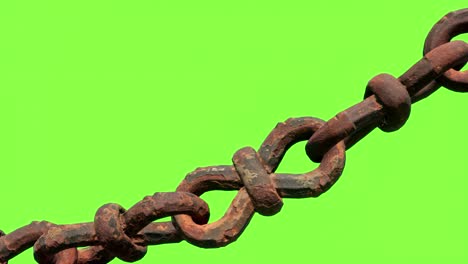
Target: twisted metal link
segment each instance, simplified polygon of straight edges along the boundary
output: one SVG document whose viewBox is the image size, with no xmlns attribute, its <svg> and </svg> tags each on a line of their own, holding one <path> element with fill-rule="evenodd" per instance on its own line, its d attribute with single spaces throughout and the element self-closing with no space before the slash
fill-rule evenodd
<svg viewBox="0 0 468 264">
<path fill-rule="evenodd" d="M 282 198 L 295 198 L 316 197 L 327 191 L 338 179 L 343 171 L 345 163 L 345 151 L 377 127 L 386 132 L 396 131 L 406 123 L 410 114 L 412 104 L 430 95 L 442 86 L 460 92 L 468 92 L 468 72 L 458 71 L 468 62 L 468 44 L 462 41 L 450 41 L 455 35 L 468 32 L 468 8 L 446 14 L 430 31 L 424 46 L 424 57 L 398 78 L 388 74 L 380 74 L 370 80 L 366 88 L 363 101 L 339 113 L 327 122 L 313 117 L 291 118 L 278 124 L 270 133 L 257 151 L 250 147 L 241 148 L 233 155 L 232 164 L 199 168 L 188 174 L 174 192 L 158 193 L 146 197 L 127 210 L 118 204 L 110 203 L 102 206 L 96 211 L 94 222 L 65 225 L 58 225 L 44 221 L 32 223 L 7 234 L 0 230 L 0 264 L 7 264 L 9 260 L 30 247 L 34 247 L 34 258 L 39 263 L 107 263 L 116 257 L 127 262 L 134 262 L 144 257 L 147 252 L 147 246 L 168 243 L 176 243 L 185 240 L 194 245 L 206 248 L 221 247 L 233 242 L 242 234 L 255 212 L 268 216 L 279 213 L 283 205 Z M 293 144 L 307 140 L 306 154 L 313 162 L 320 162 L 318 168 L 302 174 L 274 173 L 286 152 Z M 223 217 L 216 222 L 208 223 L 210 212 L 207 204 L 199 196 L 205 192 L 213 190 L 234 190 L 238 191 Z M 167 222 L 154 222 L 155 220 L 172 215 L 172 220 Z"/>
</svg>

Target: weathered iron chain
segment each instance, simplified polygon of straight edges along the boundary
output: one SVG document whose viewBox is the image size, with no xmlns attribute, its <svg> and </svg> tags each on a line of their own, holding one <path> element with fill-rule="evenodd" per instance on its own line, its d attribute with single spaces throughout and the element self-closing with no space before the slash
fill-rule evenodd
<svg viewBox="0 0 468 264">
<path fill-rule="evenodd" d="M 404 125 L 410 114 L 411 104 L 426 97 L 442 86 L 455 91 L 468 92 L 468 72 L 458 72 L 468 61 L 468 44 L 462 41 L 449 41 L 456 35 L 468 32 L 468 8 L 446 14 L 430 31 L 424 46 L 424 57 L 398 78 L 385 74 L 378 75 L 368 82 L 363 101 L 339 113 L 327 122 L 311 117 L 291 118 L 277 125 L 268 136 L 257 151 L 250 147 L 239 149 L 232 158 L 233 166 L 215 166 L 199 168 L 187 175 L 175 192 L 159 193 L 148 196 L 127 210 L 117 204 L 106 204 L 98 209 L 93 222 L 67 225 L 57 225 L 44 221 L 31 223 L 8 234 L 0 231 L 0 263 L 5 263 L 26 249 L 34 246 L 34 258 L 39 263 L 107 263 L 115 257 L 128 262 L 136 261 L 144 257 L 148 245 L 179 242 L 185 240 L 197 246 L 206 248 L 224 246 L 236 240 L 246 227 L 255 212 L 268 216 L 278 213 L 283 205 L 282 198 L 316 197 L 328 190 L 341 175 L 345 162 L 345 151 L 378 126 L 384 132 L 395 131 Z M 302 174 L 274 173 L 287 150 L 294 144 L 307 139 L 306 152 L 311 160 L 320 164 L 316 170 Z M 208 205 L 198 196 L 209 190 L 239 190 L 224 216 L 216 222 L 208 223 L 209 215 Z M 152 222 L 171 215 L 172 222 Z M 87 247 L 80 250 L 76 247 Z"/>
</svg>

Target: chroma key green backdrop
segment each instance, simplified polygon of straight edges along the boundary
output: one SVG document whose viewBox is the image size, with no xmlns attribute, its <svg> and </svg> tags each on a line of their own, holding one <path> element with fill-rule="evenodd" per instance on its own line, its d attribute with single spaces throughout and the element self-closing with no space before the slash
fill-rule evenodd
<svg viewBox="0 0 468 264">
<path fill-rule="evenodd" d="M 290 117 L 312 116 L 327 120 L 362 99 L 366 84 L 373 76 L 384 72 L 398 76 L 421 58 L 424 40 L 431 27 L 449 11 L 468 7 L 468 1 L 208 1 L 11 1 L 0 2 L 0 88 L 0 176 L 0 228 L 8 233 L 35 220 L 45 220 L 60 224 L 90 222 L 101 205 L 114 201 L 128 208 L 147 195 L 174 190 L 186 174 L 198 167 L 229 164 L 235 151 L 245 146 L 258 147 L 274 126 Z M 342 177 L 328 192 L 316 199 L 285 199 L 282 211 L 273 217 L 255 216 L 236 243 L 218 249 L 202 249 L 185 242 L 150 247 L 146 256 L 140 263 L 250 263 L 255 261 L 269 263 L 303 262 L 310 263 L 468 263 L 468 183 L 466 106 L 468 97 L 442 88 L 430 97 L 414 105 L 408 123 L 398 132 L 386 133 L 376 130 L 347 152 L 346 166 Z M 277 172 L 301 173 L 318 166 L 308 160 L 301 141 L 288 152 Z M 217 191 L 201 196 L 210 204 L 213 222 L 223 215 L 235 193 Z M 10 263 L 33 263 L 33 257 L 31 248 L 13 259 Z M 456 38 L 468 40 L 467 35 Z"/>
</svg>

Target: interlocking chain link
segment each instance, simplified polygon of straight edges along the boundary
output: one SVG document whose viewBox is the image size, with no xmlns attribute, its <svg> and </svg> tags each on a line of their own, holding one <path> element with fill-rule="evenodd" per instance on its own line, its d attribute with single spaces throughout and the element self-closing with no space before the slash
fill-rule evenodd
<svg viewBox="0 0 468 264">
<path fill-rule="evenodd" d="M 65 225 L 58 225 L 43 221 L 35 221 L 8 234 L 0 231 L 0 264 L 5 264 L 11 259 L 28 248 L 33 247 L 35 260 L 39 263 L 107 263 L 116 257 L 129 262 L 140 260 L 147 253 L 147 246 L 168 243 L 177 243 L 183 240 L 200 247 L 209 248 L 221 247 L 233 242 L 241 235 L 255 212 L 268 216 L 278 213 L 283 205 L 282 198 L 295 198 L 316 197 L 325 192 L 337 181 L 345 166 L 345 151 L 377 127 L 386 132 L 396 131 L 403 126 L 409 117 L 412 104 L 428 96 L 442 86 L 460 92 L 468 92 L 468 71 L 459 72 L 468 60 L 468 44 L 462 41 L 449 41 L 456 35 L 468 32 L 468 8 L 448 13 L 431 30 L 425 42 L 424 57 L 398 78 L 385 74 L 378 75 L 369 81 L 364 94 L 364 100 L 338 114 L 327 122 L 313 117 L 291 118 L 278 124 L 269 134 L 258 150 L 248 147 L 240 149 L 232 157 L 233 166 L 214 166 L 199 168 L 187 175 L 174 192 L 158 193 L 146 197 L 127 210 L 120 205 L 112 203 L 104 205 L 98 209 L 93 222 Z M 294 143 L 307 140 L 306 152 L 310 160 L 321 163 L 315 170 L 300 174 L 274 173 L 286 152 Z M 210 213 L 207 204 L 198 196 L 210 190 L 238 190 L 237 194 L 222 218 L 216 222 L 208 223 Z M 155 220 L 172 215 L 172 222 L 154 222 Z"/>
</svg>

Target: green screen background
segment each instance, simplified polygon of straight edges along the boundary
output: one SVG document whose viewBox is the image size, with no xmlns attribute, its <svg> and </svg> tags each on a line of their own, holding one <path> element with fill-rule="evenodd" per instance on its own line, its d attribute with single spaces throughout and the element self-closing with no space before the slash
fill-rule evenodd
<svg viewBox="0 0 468 264">
<path fill-rule="evenodd" d="M 283 1 L 3 1 L 0 5 L 0 27 L 2 38 L 0 46 L 0 176 L 0 228 L 8 233 L 37 219 L 66 224 L 92 221 L 96 210 L 105 203 L 114 202 L 128 208 L 147 195 L 174 190 L 186 174 L 198 167 L 229 164 L 235 151 L 245 146 L 258 147 L 276 124 L 290 117 L 310 116 L 327 119 L 361 100 L 366 84 L 373 76 L 384 72 L 398 76 L 421 58 L 424 40 L 432 25 L 448 12 L 468 6 L 466 1 L 393 1 Z M 235 243 L 219 249 L 201 249 L 186 243 L 152 246 L 141 263 L 163 263 L 167 261 L 203 263 L 238 263 L 256 261 L 278 263 L 297 260 L 308 263 L 468 263 L 467 199 L 466 130 L 466 95 L 442 89 L 414 106 L 407 124 L 398 132 L 386 133 L 376 130 L 347 152 L 346 168 L 341 178 L 331 190 L 316 199 L 285 199 L 282 211 L 273 217 L 255 215 L 243 234 Z M 300 142 L 288 152 L 277 172 L 297 173 L 309 171 L 318 166 L 308 160 L 304 151 L 305 142 Z M 235 193 L 217 191 L 201 196 L 210 204 L 213 222 L 223 215 Z M 31 248 L 10 263 L 30 263 L 34 260 Z M 467 35 L 456 38 L 468 41 Z"/>
</svg>

